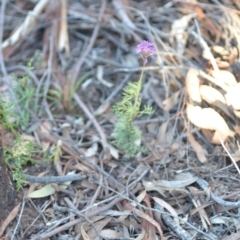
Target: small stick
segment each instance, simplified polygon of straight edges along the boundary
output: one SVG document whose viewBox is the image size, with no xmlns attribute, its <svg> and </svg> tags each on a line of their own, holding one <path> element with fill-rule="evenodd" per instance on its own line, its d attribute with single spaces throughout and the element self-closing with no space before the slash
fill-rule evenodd
<svg viewBox="0 0 240 240">
<path fill-rule="evenodd" d="M 164 210 L 162 206 L 155 202 L 154 205 L 155 208 L 163 212 L 161 215 L 162 219 L 163 219 L 165 224 L 171 228 L 181 239 L 187 240 L 191 240 L 194 238 L 189 233 L 178 224 L 177 223 L 177 222 L 173 220 L 171 216 L 168 214 L 164 213 Z"/>
<path fill-rule="evenodd" d="M 87 177 L 85 175 L 77 174 L 72 175 L 58 176 L 43 177 L 39 177 L 27 175 L 24 174 L 26 182 L 27 181 L 33 183 L 43 183 L 47 184 L 52 183 L 60 183 L 69 181 L 73 181 L 82 180 Z"/>
<path fill-rule="evenodd" d="M 227 149 L 224 144 L 222 140 L 219 138 L 220 141 L 222 146 L 227 153 L 233 163 L 239 174 L 240 176 L 240 170 L 237 164 L 236 163 L 236 162 Z"/>
<path fill-rule="evenodd" d="M 212 200 L 219 204 L 227 207 L 231 207 L 236 208 L 240 207 L 240 201 L 236 202 L 232 202 L 226 201 L 215 195 L 214 193 L 210 192 L 210 196 Z M 206 181 L 200 178 L 199 177 L 196 181 L 196 182 L 204 191 L 208 191 L 209 189 L 208 190 L 208 185 Z"/>
</svg>

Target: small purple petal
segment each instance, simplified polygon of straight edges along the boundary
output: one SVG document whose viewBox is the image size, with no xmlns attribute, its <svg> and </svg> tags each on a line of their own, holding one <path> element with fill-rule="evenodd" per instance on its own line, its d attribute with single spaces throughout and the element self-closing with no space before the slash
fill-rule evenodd
<svg viewBox="0 0 240 240">
<path fill-rule="evenodd" d="M 152 54 L 156 53 L 154 46 L 152 43 L 146 40 L 144 40 L 139 44 L 137 45 L 136 49 L 137 53 L 139 53 L 143 52 L 147 54 Z"/>
</svg>

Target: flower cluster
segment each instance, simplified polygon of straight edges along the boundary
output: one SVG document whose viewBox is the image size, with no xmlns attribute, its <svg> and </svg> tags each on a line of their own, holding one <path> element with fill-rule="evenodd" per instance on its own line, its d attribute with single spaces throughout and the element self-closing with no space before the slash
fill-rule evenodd
<svg viewBox="0 0 240 240">
<path fill-rule="evenodd" d="M 155 55 L 156 53 L 156 51 L 153 44 L 150 42 L 146 40 L 144 40 L 139 44 L 137 45 L 136 50 L 137 53 L 141 53 L 142 57 L 143 57 L 144 63 L 145 65 L 147 62 L 147 58 L 152 55 Z"/>
</svg>

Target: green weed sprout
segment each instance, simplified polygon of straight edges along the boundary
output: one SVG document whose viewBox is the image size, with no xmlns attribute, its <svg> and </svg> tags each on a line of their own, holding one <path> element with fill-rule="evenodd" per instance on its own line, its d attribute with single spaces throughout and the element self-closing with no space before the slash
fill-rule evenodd
<svg viewBox="0 0 240 240">
<path fill-rule="evenodd" d="M 34 152 L 36 152 L 36 148 L 32 142 L 24 140 L 19 136 L 18 136 L 12 147 L 8 149 L 4 149 L 4 159 L 6 164 L 11 168 L 13 175 L 13 180 L 16 181 L 16 185 L 17 191 L 21 188 L 25 179 L 25 177 L 22 171 L 23 166 L 27 164 L 29 162 L 34 164 L 34 160 L 31 155 Z"/>
<path fill-rule="evenodd" d="M 142 111 L 141 108 L 141 103 L 140 94 L 142 87 L 144 68 L 147 62 L 147 58 L 151 55 L 154 55 L 156 52 L 153 44 L 145 40 L 137 46 L 136 51 L 141 54 L 143 61 L 143 68 L 140 77 L 138 81 L 132 83 L 128 83 L 127 87 L 123 89 L 123 97 L 121 101 L 116 104 L 113 108 L 114 113 L 118 118 L 115 128 L 112 134 L 115 140 L 111 143 L 124 152 L 126 158 L 130 158 L 135 156 L 138 152 L 144 152 L 145 149 L 138 143 L 141 139 L 141 132 L 138 127 L 133 125 L 133 120 L 138 117 L 144 114 L 151 114 L 153 110 L 151 106 L 144 106 Z"/>
</svg>

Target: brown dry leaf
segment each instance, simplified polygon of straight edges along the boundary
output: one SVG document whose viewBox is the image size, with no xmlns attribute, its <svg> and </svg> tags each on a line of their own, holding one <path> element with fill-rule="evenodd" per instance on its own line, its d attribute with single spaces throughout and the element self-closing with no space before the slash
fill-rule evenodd
<svg viewBox="0 0 240 240">
<path fill-rule="evenodd" d="M 186 108 L 188 120 L 196 126 L 200 128 L 205 129 L 214 130 L 218 132 L 223 136 L 229 137 L 233 137 L 234 136 L 234 132 L 230 130 L 227 124 L 221 115 L 211 108 L 202 108 L 198 106 L 194 106 L 190 104 L 187 104 L 187 108 Z"/>
<path fill-rule="evenodd" d="M 98 150 L 98 142 L 97 144 L 96 142 L 92 144 L 91 147 L 89 147 L 85 153 L 86 157 L 90 157 L 95 156 Z"/>
<path fill-rule="evenodd" d="M 150 223 L 150 222 L 145 219 L 143 219 L 143 228 L 146 229 L 146 234 L 145 238 L 146 240 L 149 239 L 155 239 L 156 237 L 156 231 L 154 225 Z M 146 215 L 147 215 L 152 218 L 153 218 L 153 213 L 151 209 L 151 204 L 149 195 L 145 195 L 145 199 L 144 197 L 143 201 L 146 205 L 147 209 L 145 209 L 145 211 Z"/>
<path fill-rule="evenodd" d="M 232 114 L 230 113 L 226 104 L 226 102 L 224 96 L 219 91 L 212 87 L 206 85 L 202 85 L 201 84 L 200 89 L 201 98 L 207 102 L 208 103 L 217 107 L 222 110 L 225 114 L 231 118 L 233 118 Z"/>
<path fill-rule="evenodd" d="M 51 127 L 51 123 L 49 121 L 45 121 L 43 122 L 42 122 L 37 132 L 39 133 L 37 134 L 46 134 L 48 135 L 50 131 Z M 41 141 L 42 149 L 44 152 L 48 150 L 50 146 L 50 141 L 43 140 Z"/>
<path fill-rule="evenodd" d="M 168 144 L 167 137 L 167 130 L 169 121 L 165 121 L 167 122 L 162 123 L 160 127 L 159 127 L 157 139 L 157 143 L 160 145 L 166 145 L 167 142 Z"/>
<path fill-rule="evenodd" d="M 215 78 L 216 78 L 217 81 L 222 83 L 222 84 L 226 85 L 226 88 L 224 89 L 227 93 L 229 91 L 229 87 L 233 87 L 237 85 L 237 82 L 235 76 L 230 72 L 226 70 L 219 70 L 218 72 L 215 71 L 211 71 L 212 76 Z"/>
<path fill-rule="evenodd" d="M 211 29 L 211 33 L 216 37 L 216 42 L 218 42 L 221 36 L 221 32 L 218 29 L 214 24 L 211 19 L 206 16 L 203 11 L 199 6 L 196 6 L 194 7 L 197 14 L 197 16 L 198 20 L 202 22 L 203 26 L 205 26 L 209 29 Z M 204 33 L 206 31 L 202 31 L 204 35 Z M 209 37 L 208 35 L 207 38 Z"/>
<path fill-rule="evenodd" d="M 157 184 L 153 182 L 149 181 L 147 181 L 143 180 L 142 182 L 144 187 L 146 191 L 156 191 L 164 197 L 166 197 L 164 193 L 164 190 L 159 186 L 157 186 Z"/>
<path fill-rule="evenodd" d="M 1 237 L 7 227 L 17 215 L 19 211 L 20 207 L 20 204 L 17 205 L 17 206 L 13 208 L 13 209 L 9 214 L 8 216 L 4 221 L 0 227 L 0 237 Z"/>
<path fill-rule="evenodd" d="M 110 229 L 105 229 L 100 232 L 101 237 L 109 239 L 114 239 L 114 240 L 122 237 L 122 233 L 120 232 L 115 231 Z"/>
<path fill-rule="evenodd" d="M 169 181 L 165 180 L 158 180 L 156 183 L 157 186 L 160 186 L 165 189 L 170 189 L 183 188 L 190 185 L 196 181 L 197 179 L 197 177 L 194 177 L 192 174 L 188 173 L 181 173 L 175 176 L 175 178 L 176 180 Z"/>
<path fill-rule="evenodd" d="M 166 99 L 162 102 L 163 108 L 165 111 L 169 111 L 174 107 L 176 106 L 179 101 L 179 96 L 181 92 L 181 90 L 180 90 L 176 92 L 172 95 L 172 96 Z"/>
<path fill-rule="evenodd" d="M 195 194 L 193 194 L 198 192 L 198 189 L 194 187 L 191 186 L 188 188 L 190 191 L 194 196 L 192 199 L 192 203 L 193 203 L 196 209 L 198 209 L 198 213 L 201 219 L 203 227 L 206 229 L 208 229 L 208 225 L 211 226 L 210 220 L 209 219 L 204 208 L 202 208 L 202 204 L 199 199 L 199 197 Z"/>
<path fill-rule="evenodd" d="M 207 159 L 205 155 L 204 150 L 200 144 L 194 139 L 194 137 L 190 131 L 189 129 L 188 131 L 188 139 L 191 145 L 195 151 L 199 161 L 202 163 L 206 163 L 207 161 Z"/>
<path fill-rule="evenodd" d="M 152 224 L 157 228 L 160 235 L 160 239 L 164 239 L 163 236 L 162 230 L 158 222 L 157 222 L 152 218 L 146 214 L 132 206 L 130 203 L 125 200 L 123 202 L 124 207 L 128 210 L 129 210 L 133 212 L 140 217 L 146 220 Z"/>
<path fill-rule="evenodd" d="M 146 190 L 145 190 L 141 192 L 136 198 L 140 204 L 142 202 L 146 195 Z"/>
<path fill-rule="evenodd" d="M 108 144 L 108 147 L 111 155 L 114 159 L 118 160 L 119 158 L 119 152 L 115 147 L 110 144 Z"/>
<path fill-rule="evenodd" d="M 216 101 L 218 101 L 224 104 L 226 104 L 225 98 L 224 97 L 219 91 L 212 87 L 205 85 L 201 85 L 200 88 L 200 93 L 202 98 L 210 104 L 212 104 Z"/>
<path fill-rule="evenodd" d="M 104 219 L 94 222 L 94 225 L 95 227 L 99 232 L 110 222 L 112 218 L 107 216 L 107 217 L 104 218 Z M 91 240 L 94 239 L 99 239 L 95 230 L 91 225 L 90 227 L 90 231 L 89 229 L 88 234 Z"/>
<path fill-rule="evenodd" d="M 192 101 L 199 103 L 201 103 L 202 99 L 201 99 L 199 87 L 200 85 L 200 81 L 198 75 L 199 75 L 199 71 L 196 69 L 191 68 L 191 69 L 188 70 L 186 78 L 186 89 L 189 96 Z"/>
<path fill-rule="evenodd" d="M 199 75 L 207 80 L 212 83 L 219 87 L 227 92 L 228 91 L 231 89 L 231 86 L 229 86 L 226 84 L 225 83 L 223 80 L 224 79 L 219 78 L 221 79 L 213 77 L 204 72 L 200 70 L 199 73 Z M 218 70 L 221 71 L 225 71 L 223 70 Z"/>
<path fill-rule="evenodd" d="M 173 207 L 168 204 L 168 203 L 161 199 L 156 197 L 153 197 L 153 200 L 161 206 L 169 211 L 173 216 L 178 217 L 178 215 L 176 211 L 172 208 Z M 175 220 L 177 224 L 179 224 L 179 220 L 178 218 L 174 218 L 174 220 Z"/>
<path fill-rule="evenodd" d="M 221 144 L 221 140 L 223 142 L 225 142 L 228 136 L 227 136 L 220 131 L 218 130 L 216 131 L 215 131 L 212 137 L 211 142 L 211 143 L 216 144 Z"/>
<path fill-rule="evenodd" d="M 84 227 L 85 223 L 84 222 L 81 226 L 81 233 L 84 240 L 91 240 L 86 232 L 85 233 Z"/>
</svg>

